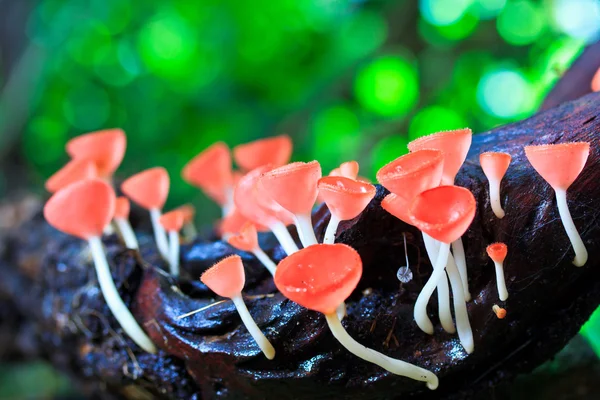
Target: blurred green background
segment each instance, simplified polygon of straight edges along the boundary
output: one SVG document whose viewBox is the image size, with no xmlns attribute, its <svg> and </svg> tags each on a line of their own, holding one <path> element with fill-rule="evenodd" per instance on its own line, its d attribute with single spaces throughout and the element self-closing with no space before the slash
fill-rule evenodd
<svg viewBox="0 0 600 400">
<path fill-rule="evenodd" d="M 596 40 L 600 31 L 600 6 L 597 0 L 253 0 L 151 1 L 117 0 L 0 0 L 0 161 L 10 153 L 25 172 L 25 180 L 35 189 L 67 160 L 63 145 L 77 134 L 109 127 L 122 127 L 128 133 L 129 147 L 119 175 L 126 176 L 145 168 L 163 164 L 173 176 L 168 208 L 188 201 L 198 205 L 199 218 L 207 222 L 218 215 L 219 208 L 179 179 L 179 171 L 190 158 L 218 139 L 232 146 L 265 136 L 287 133 L 294 137 L 294 160 L 318 159 L 326 172 L 350 158 L 360 161 L 362 175 L 372 178 L 380 166 L 406 152 L 406 142 L 430 132 L 467 126 L 478 132 L 529 116 L 536 111 L 547 92 L 589 41 Z M 600 314 L 583 330 L 600 352 Z M 15 177 L 5 163 L 0 180 L 0 195 L 13 189 Z"/>
</svg>

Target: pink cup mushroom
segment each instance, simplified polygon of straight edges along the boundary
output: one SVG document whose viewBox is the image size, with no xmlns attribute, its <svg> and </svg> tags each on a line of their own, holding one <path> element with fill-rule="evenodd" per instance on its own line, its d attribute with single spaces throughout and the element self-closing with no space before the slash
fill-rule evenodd
<svg viewBox="0 0 600 400">
<path fill-rule="evenodd" d="M 75 182 L 87 179 L 99 177 L 98 169 L 93 161 L 89 159 L 76 159 L 70 161 L 48 179 L 45 184 L 45 187 L 48 192 L 53 193 Z"/>
<path fill-rule="evenodd" d="M 503 263 L 507 255 L 507 248 L 506 244 L 502 243 L 493 243 L 487 247 L 486 251 L 488 255 L 493 261 L 495 265 L 496 277 L 499 299 L 503 301 L 507 300 L 508 296 L 508 292 L 505 281 Z"/>
<path fill-rule="evenodd" d="M 454 186 L 440 186 L 421 193 L 413 200 L 409 210 L 411 220 L 416 227 L 442 243 L 439 250 L 438 257 L 431 276 L 420 293 L 415 304 L 414 314 L 415 320 L 422 330 L 431 334 L 433 333 L 433 328 L 427 316 L 426 309 L 428 301 L 435 289 L 437 283 L 443 275 L 448 260 L 450 249 L 450 244 L 463 235 L 473 220 L 476 209 L 476 203 L 473 194 L 465 188 Z M 473 336 L 468 317 L 465 301 L 461 289 L 462 282 L 454 273 L 448 273 L 453 290 L 457 330 L 460 341 L 467 353 L 471 353 L 474 347 Z M 452 268 L 452 264 L 448 264 L 447 268 Z"/>
<path fill-rule="evenodd" d="M 586 142 L 576 142 L 572 143 L 531 146 L 525 146 L 525 154 L 533 167 L 550 185 L 554 189 L 560 216 L 564 227 L 573 247 L 575 254 L 574 265 L 579 267 L 584 265 L 588 258 L 588 253 L 573 221 L 568 207 L 566 195 L 568 189 L 580 174 L 584 167 L 590 152 L 590 144 Z"/>
<path fill-rule="evenodd" d="M 489 186 L 490 203 L 493 211 L 497 218 L 501 219 L 506 215 L 501 205 L 500 190 L 500 184 L 508 168 L 511 161 L 511 157 L 510 154 L 501 152 L 485 152 L 480 155 L 480 164 L 488 180 Z"/>
<path fill-rule="evenodd" d="M 190 204 L 185 204 L 177 208 L 177 210 L 181 211 L 183 216 L 183 235 L 186 241 L 192 241 L 197 235 L 197 231 L 195 226 L 194 221 L 196 210 L 194 206 Z"/>
<path fill-rule="evenodd" d="M 246 222 L 240 230 L 238 234 L 229 237 L 228 242 L 231 246 L 243 251 L 250 252 L 262 263 L 273 276 L 275 275 L 276 265 L 269 257 L 259 246 L 257 232 L 255 225 L 250 222 Z"/>
<path fill-rule="evenodd" d="M 275 354 L 275 350 L 251 316 L 243 300 L 241 292 L 245 283 L 245 277 L 242 259 L 236 255 L 232 255 L 222 260 L 203 273 L 200 280 L 208 287 L 219 296 L 231 299 L 237 310 L 245 326 L 265 356 L 270 360 L 274 358 Z"/>
<path fill-rule="evenodd" d="M 591 88 L 592 92 L 596 92 L 600 91 L 600 68 L 598 68 L 591 81 Z"/>
<path fill-rule="evenodd" d="M 260 178 L 259 182 L 261 186 L 271 198 L 285 209 L 294 215 L 294 221 L 299 233 L 303 246 L 306 247 L 317 243 L 312 224 L 311 216 L 312 208 L 315 203 L 317 196 L 317 183 L 321 176 L 321 169 L 320 164 L 316 161 L 306 163 L 300 162 L 292 163 L 272 170 L 263 174 Z"/>
<path fill-rule="evenodd" d="M 99 176 L 107 180 L 111 180 L 114 173 L 121 163 L 125 153 L 126 147 L 126 137 L 123 130 L 116 128 L 87 133 L 71 139 L 66 145 L 66 152 L 74 159 L 88 159 L 93 161 L 97 167 Z"/>
<path fill-rule="evenodd" d="M 168 261 L 170 268 L 170 274 L 176 277 L 179 276 L 179 256 L 180 252 L 179 231 L 182 229 L 184 221 L 184 216 L 182 211 L 178 210 L 173 210 L 164 214 L 160 218 L 160 223 L 164 229 L 168 232 L 169 238 L 169 254 Z"/>
<path fill-rule="evenodd" d="M 430 389 L 436 389 L 438 385 L 438 378 L 431 372 L 400 360 L 394 359 L 362 345 L 352 338 L 344 328 L 336 311 L 355 289 L 362 275 L 362 261 L 357 251 L 347 245 L 339 244 L 318 244 L 304 248 L 282 260 L 278 265 L 275 276 L 275 284 L 284 296 L 304 307 L 324 314 L 328 325 L 335 338 L 350 352 L 364 360 L 380 366 L 390 372 L 394 374 L 425 382 Z"/>
<path fill-rule="evenodd" d="M 270 165 L 273 167 L 279 167 L 288 163 L 291 157 L 293 145 L 291 139 L 287 134 L 265 138 L 236 146 L 233 150 L 234 159 L 237 165 L 243 170 L 247 172 L 266 165 Z"/>
<path fill-rule="evenodd" d="M 161 211 L 164 206 L 168 195 L 170 184 L 169 176 L 166 170 L 161 167 L 155 167 L 133 175 L 122 183 L 121 188 L 124 194 L 140 206 L 149 211 L 156 241 L 158 249 L 163 259 L 168 260 L 169 254 L 169 248 L 166 234 L 160 222 Z"/>
<path fill-rule="evenodd" d="M 100 237 L 105 227 L 112 219 L 115 207 L 115 194 L 110 185 L 100 179 L 90 179 L 74 183 L 60 190 L 49 199 L 44 208 L 44 216 L 50 225 L 67 234 L 72 235 L 87 241 L 89 245 L 93 259 L 99 284 L 103 295 L 108 306 L 122 328 L 141 348 L 150 353 L 156 353 L 156 348 L 152 342 L 137 322 L 122 300 L 114 283 Z"/>
<path fill-rule="evenodd" d="M 493 312 L 494 312 L 498 319 L 503 319 L 506 317 L 507 313 L 506 309 L 503 308 L 495 304 L 494 304 L 492 308 Z"/>
<path fill-rule="evenodd" d="M 129 222 L 130 206 L 129 200 L 125 197 L 119 197 L 116 199 L 114 217 L 113 219 L 120 233 L 124 243 L 127 248 L 132 249 L 138 249 L 139 245 L 137 239 L 133 230 Z"/>
</svg>

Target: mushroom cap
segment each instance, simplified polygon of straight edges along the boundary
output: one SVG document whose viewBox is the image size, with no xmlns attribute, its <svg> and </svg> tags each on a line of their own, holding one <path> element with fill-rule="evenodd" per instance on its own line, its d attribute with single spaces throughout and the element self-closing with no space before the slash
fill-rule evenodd
<svg viewBox="0 0 600 400">
<path fill-rule="evenodd" d="M 591 81 L 591 89 L 593 92 L 597 92 L 600 91 L 600 66 L 594 75 Z"/>
<path fill-rule="evenodd" d="M 188 203 L 180 206 L 175 210 L 179 210 L 182 214 L 184 221 L 183 223 L 186 224 L 192 222 L 194 219 L 196 211 L 195 207 L 191 204 Z"/>
<path fill-rule="evenodd" d="M 170 185 L 169 175 L 165 169 L 161 167 L 154 167 L 136 174 L 130 177 L 122 183 L 121 188 L 124 194 L 137 204 L 146 209 L 162 209 L 167 199 Z"/>
<path fill-rule="evenodd" d="M 95 162 L 98 169 L 98 173 L 100 177 L 108 178 L 112 176 L 122 162 L 125 152 L 127 143 L 125 134 L 123 130 L 118 128 L 114 128 L 87 133 L 74 138 L 68 141 L 66 145 L 66 152 L 74 159 L 89 159 Z"/>
<path fill-rule="evenodd" d="M 116 198 L 115 205 L 114 218 L 127 219 L 128 219 L 130 212 L 130 203 L 128 198 L 126 197 L 121 196 Z"/>
<path fill-rule="evenodd" d="M 359 172 L 359 167 L 360 169 L 359 163 L 356 161 L 347 161 L 349 162 L 345 162 L 340 165 L 339 169 L 341 176 L 355 180 L 356 180 Z"/>
<path fill-rule="evenodd" d="M 281 261 L 276 270 L 274 281 L 278 289 L 284 296 L 306 308 L 328 314 L 334 313 L 338 306 L 348 298 L 356 287 L 362 275 L 362 262 L 360 256 L 352 247 L 342 244 L 316 244 L 305 248 L 288 256 Z"/>
<path fill-rule="evenodd" d="M 418 150 L 400 157 L 382 167 L 376 174 L 376 178 L 386 189 L 409 202 L 417 195 L 424 191 L 439 185 L 442 178 L 444 163 L 444 157 L 441 151 L 433 149 Z"/>
<path fill-rule="evenodd" d="M 235 146 L 233 150 L 233 154 L 235 161 L 240 168 L 246 171 L 249 171 L 261 166 L 268 165 L 275 167 L 279 167 L 284 165 L 289 162 L 292 154 L 292 149 L 293 145 L 291 139 L 288 135 L 281 135 L 270 137 Z"/>
<path fill-rule="evenodd" d="M 228 243 L 232 246 L 240 250 L 250 252 L 257 248 L 258 248 L 258 239 L 257 232 L 256 228 L 254 224 L 248 221 L 241 228 L 238 233 L 232 236 L 228 239 Z"/>
<path fill-rule="evenodd" d="M 587 142 L 573 142 L 571 143 L 540 145 L 525 146 L 525 153 L 529 161 L 535 170 L 555 189 L 567 190 L 579 175 L 584 167 L 590 152 L 590 144 Z"/>
<path fill-rule="evenodd" d="M 44 216 L 48 223 L 60 231 L 86 240 L 95 236 L 101 236 L 105 227 L 109 224 L 114 214 L 116 197 L 115 193 L 112 187 L 104 181 L 99 179 L 89 179 L 74 183 L 56 192 L 46 203 L 44 209 Z"/>
<path fill-rule="evenodd" d="M 75 159 L 70 161 L 48 179 L 45 183 L 45 187 L 48 192 L 53 193 L 75 182 L 91 178 L 95 178 L 99 176 L 98 169 L 94 161 L 89 159 Z"/>
<path fill-rule="evenodd" d="M 360 214 L 374 197 L 376 193 L 376 189 L 373 185 L 344 177 L 328 176 L 320 179 L 317 186 L 321 197 L 324 201 L 332 214 L 336 216 L 341 220 L 349 220 L 354 218 Z"/>
<path fill-rule="evenodd" d="M 241 214 L 237 207 L 235 209 L 218 222 L 218 230 L 221 235 L 227 233 L 234 234 L 238 232 L 245 223 L 249 221 L 245 216 Z"/>
<path fill-rule="evenodd" d="M 476 202 L 472 193 L 466 188 L 455 186 L 440 186 L 428 190 L 420 194 L 414 198 L 409 209 L 410 217 L 413 224 L 419 229 L 435 239 L 448 244 L 460 238 L 466 231 L 473 220 L 476 210 Z"/>
<path fill-rule="evenodd" d="M 508 168 L 512 158 L 509 153 L 499 152 L 485 152 L 480 154 L 480 164 L 484 173 L 489 180 L 493 180 L 500 181 L 504 176 Z"/>
<path fill-rule="evenodd" d="M 285 209 L 294 214 L 306 214 L 310 213 L 317 197 L 317 182 L 322 177 L 320 164 L 316 161 L 312 161 L 307 163 L 299 162 L 292 163 L 272 170 L 263 174 L 260 178 L 260 183 L 270 197 Z"/>
<path fill-rule="evenodd" d="M 403 198 L 393 193 L 390 193 L 382 200 L 381 205 L 383 209 L 397 218 L 410 225 L 414 225 L 411 220 L 409 211 L 410 203 Z"/>
<path fill-rule="evenodd" d="M 230 151 L 227 145 L 223 142 L 218 142 L 213 144 L 200 153 L 187 163 L 184 167 L 181 174 L 183 179 L 190 184 L 201 189 L 216 202 L 221 205 L 225 203 L 225 193 L 226 188 L 231 187 L 233 183 Z"/>
<path fill-rule="evenodd" d="M 160 217 L 159 221 L 166 231 L 170 232 L 172 231 L 179 232 L 184 224 L 184 217 L 183 213 L 179 210 L 175 209 L 164 214 Z"/>
<path fill-rule="evenodd" d="M 245 276 L 243 264 L 241 257 L 237 255 L 232 255 L 225 258 L 214 265 L 203 273 L 200 279 L 206 286 L 218 295 L 222 297 L 231 298 L 240 295 L 245 283 Z"/>
<path fill-rule="evenodd" d="M 488 255 L 493 261 L 501 263 L 504 261 L 507 255 L 507 244 L 499 242 L 498 243 L 494 243 L 487 246 L 486 251 Z"/>
<path fill-rule="evenodd" d="M 443 151 L 444 160 L 442 180 L 442 184 L 447 185 L 453 185 L 457 174 L 465 160 L 472 141 L 472 133 L 471 129 L 465 128 L 463 129 L 444 131 L 425 136 L 408 143 L 408 147 L 411 152 L 424 149 L 433 149 Z"/>
</svg>

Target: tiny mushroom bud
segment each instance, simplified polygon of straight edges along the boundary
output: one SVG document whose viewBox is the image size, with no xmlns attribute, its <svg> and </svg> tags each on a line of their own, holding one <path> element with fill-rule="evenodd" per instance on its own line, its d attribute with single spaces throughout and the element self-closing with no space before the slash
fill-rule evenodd
<svg viewBox="0 0 600 400">
<path fill-rule="evenodd" d="M 501 219 L 506 215 L 501 205 L 500 188 L 500 184 L 508 168 L 511 161 L 511 157 L 510 154 L 501 152 L 485 152 L 480 155 L 480 164 L 488 180 L 489 186 L 490 203 L 493 211 L 496 216 Z"/>
<path fill-rule="evenodd" d="M 237 255 L 232 255 L 222 260 L 204 272 L 200 278 L 203 283 L 219 296 L 230 298 L 233 302 L 245 326 L 266 357 L 270 360 L 274 358 L 275 354 L 275 350 L 263 333 L 262 333 L 250 314 L 243 300 L 241 292 L 245 283 L 245 277 L 242 259 Z"/>
<path fill-rule="evenodd" d="M 262 139 L 236 146 L 233 150 L 233 154 L 235 161 L 240 168 L 245 171 L 250 171 L 265 165 L 270 165 L 273 167 L 279 167 L 288 163 L 292 153 L 292 143 L 291 138 L 287 135 L 281 135 Z"/>
<path fill-rule="evenodd" d="M 347 161 L 349 162 L 345 162 L 340 165 L 339 169 L 341 176 L 355 180 L 357 180 L 357 178 L 359 171 L 359 165 L 357 161 Z"/>
<path fill-rule="evenodd" d="M 168 260 L 170 268 L 170 274 L 176 277 L 179 276 L 179 257 L 180 251 L 179 234 L 184 222 L 184 216 L 182 211 L 178 210 L 173 210 L 167 213 L 166 213 L 160 217 L 160 222 L 163 227 L 169 234 L 169 255 Z"/>
<path fill-rule="evenodd" d="M 568 207 L 566 196 L 567 190 L 580 174 L 584 167 L 590 152 L 590 144 L 586 142 L 574 142 L 572 143 L 526 146 L 525 153 L 533 167 L 542 177 L 554 189 L 560 217 L 567 234 L 573 246 L 575 257 L 573 264 L 579 267 L 584 265 L 588 258 L 588 253 L 574 223 Z"/>
<path fill-rule="evenodd" d="M 195 226 L 194 221 L 196 210 L 194 206 L 190 204 L 185 204 L 177 208 L 177 209 L 181 211 L 184 219 L 183 231 L 183 235 L 186 241 L 190 241 L 194 239 L 197 235 L 197 231 Z"/>
<path fill-rule="evenodd" d="M 594 75 L 591 82 L 591 90 L 594 92 L 599 92 L 600 90 L 600 68 L 598 68 L 598 69 Z"/>
<path fill-rule="evenodd" d="M 126 148 L 126 137 L 123 130 L 116 128 L 87 133 L 71 139 L 66 145 L 66 152 L 74 159 L 90 159 L 97 165 L 99 177 L 109 180 L 120 165 L 124 156 Z"/>
<path fill-rule="evenodd" d="M 259 246 L 257 232 L 255 225 L 248 221 L 243 225 L 238 234 L 229 237 L 228 241 L 230 245 L 240 250 L 253 253 L 272 275 L 275 275 L 276 265 L 269 257 Z"/>
<path fill-rule="evenodd" d="M 261 176 L 259 181 L 261 186 L 271 198 L 285 209 L 294 215 L 295 224 L 299 232 L 302 243 L 304 247 L 317 243 L 312 224 L 311 215 L 312 208 L 315 203 L 317 196 L 317 183 L 321 176 L 321 169 L 320 164 L 316 161 L 306 163 L 298 162 L 288 164 L 265 173 Z"/>
<path fill-rule="evenodd" d="M 44 215 L 49 224 L 61 231 L 87 241 L 90 247 L 101 291 L 109 308 L 125 332 L 141 347 L 149 353 L 156 353 L 156 348 L 152 342 L 137 322 L 122 300 L 114 283 L 100 237 L 105 226 L 109 224 L 113 216 L 115 207 L 115 194 L 113 189 L 104 181 L 97 179 L 90 179 L 74 183 L 57 192 L 49 199 L 44 208 Z"/>
<path fill-rule="evenodd" d="M 380 366 L 390 372 L 398 375 L 425 382 L 430 389 L 436 389 L 438 385 L 438 379 L 432 372 L 397 359 L 392 358 L 362 345 L 352 338 L 344 328 L 337 313 L 338 308 L 349 297 L 356 287 L 362 275 L 362 261 L 355 249 L 343 244 L 318 244 L 304 248 L 282 260 L 278 265 L 275 276 L 275 284 L 284 296 L 306 308 L 323 313 L 330 329 L 335 338 L 350 352 L 364 360 Z"/>
<path fill-rule="evenodd" d="M 151 220 L 158 249 L 163 259 L 168 260 L 169 254 L 169 248 L 166 234 L 160 222 L 161 211 L 166 201 L 168 195 L 170 183 L 169 176 L 166 170 L 161 167 L 155 167 L 136 174 L 130 177 L 122 183 L 121 188 L 124 194 L 136 203 L 150 212 Z"/>
<path fill-rule="evenodd" d="M 493 311 L 496 315 L 498 319 L 503 319 L 506 317 L 507 313 L 507 312 L 504 308 L 497 306 L 499 305 L 494 304 L 492 308 Z"/>
<path fill-rule="evenodd" d="M 502 243 L 494 243 L 486 247 L 487 254 L 493 261 L 495 265 L 496 276 L 499 299 L 503 301 L 507 300 L 508 296 L 508 292 L 505 280 L 503 267 L 503 263 L 507 255 L 507 248 L 506 244 Z"/>
<path fill-rule="evenodd" d="M 48 192 L 53 193 L 73 183 L 90 178 L 95 178 L 99 176 L 97 166 L 92 160 L 86 159 L 76 159 L 70 161 L 48 179 L 45 183 L 45 187 Z"/>
<path fill-rule="evenodd" d="M 127 248 L 132 249 L 138 249 L 139 247 L 137 239 L 133 230 L 128 220 L 130 212 L 130 204 L 129 200 L 125 197 L 118 197 L 116 200 L 114 218 L 113 218 L 116 225 Z"/>
</svg>

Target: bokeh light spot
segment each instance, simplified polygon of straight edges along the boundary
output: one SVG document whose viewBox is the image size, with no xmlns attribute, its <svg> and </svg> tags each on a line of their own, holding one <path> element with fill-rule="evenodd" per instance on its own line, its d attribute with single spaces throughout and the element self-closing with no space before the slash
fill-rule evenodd
<svg viewBox="0 0 600 400">
<path fill-rule="evenodd" d="M 425 135 L 445 130 L 457 129 L 466 127 L 467 125 L 465 118 L 452 109 L 435 105 L 421 109 L 412 119 L 409 128 L 408 140 L 411 141 Z"/>
<path fill-rule="evenodd" d="M 103 88 L 90 84 L 75 87 L 68 93 L 63 105 L 63 109 L 65 117 L 71 125 L 80 130 L 85 131 L 89 131 L 102 128 L 108 118 L 110 111 L 110 103 L 109 96 Z"/>
<path fill-rule="evenodd" d="M 597 0 L 555 0 L 553 6 L 553 14 L 554 20 L 559 29 L 565 33 L 573 37 L 585 40 L 587 42 L 595 40 L 600 36 L 600 2 Z"/>
<path fill-rule="evenodd" d="M 477 99 L 479 104 L 487 114 L 501 118 L 510 119 L 525 115 L 533 111 L 535 104 L 535 94 L 530 83 L 520 71 L 512 69 L 496 69 L 485 74 L 480 81 L 477 90 Z"/>
<path fill-rule="evenodd" d="M 440 26 L 446 26 L 457 22 L 466 12 L 473 2 L 473 0 L 447 0 L 443 1 L 435 0 L 419 0 L 419 7 L 423 18 L 433 25 Z"/>
<path fill-rule="evenodd" d="M 516 45 L 524 45 L 534 42 L 540 35 L 545 28 L 544 11 L 539 5 L 527 0 L 509 1 L 498 17 L 497 22 L 497 28 L 501 37 L 509 43 Z"/>
<path fill-rule="evenodd" d="M 508 0 L 476 0 L 473 7 L 477 13 L 480 19 L 488 20 L 495 17 L 502 11 L 506 4 Z"/>
<path fill-rule="evenodd" d="M 64 147 L 68 139 L 67 134 L 67 127 L 54 119 L 44 116 L 39 116 L 32 119 L 24 132 L 23 139 L 23 149 L 27 159 L 40 169 L 44 177 L 51 175 L 59 164 L 60 158 L 65 158 L 64 153 Z"/>
<path fill-rule="evenodd" d="M 361 141 L 359 121 L 354 112 L 346 106 L 342 105 L 338 105 L 326 109 L 318 113 L 315 117 L 312 124 L 313 148 L 312 153 L 314 158 L 319 160 L 322 165 L 324 173 L 328 173 L 332 169 L 336 167 L 343 162 L 356 157 Z"/>
</svg>

